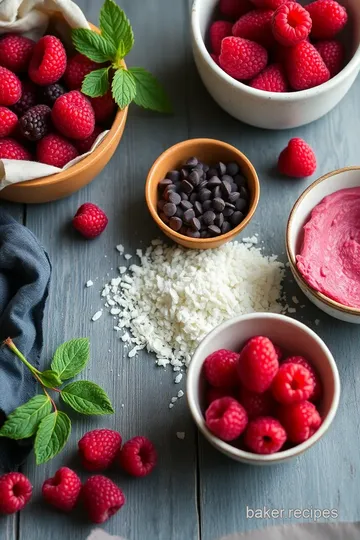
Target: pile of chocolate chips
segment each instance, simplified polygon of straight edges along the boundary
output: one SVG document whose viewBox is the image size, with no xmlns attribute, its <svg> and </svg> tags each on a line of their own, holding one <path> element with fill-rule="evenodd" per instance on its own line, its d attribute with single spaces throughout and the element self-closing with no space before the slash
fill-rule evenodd
<svg viewBox="0 0 360 540">
<path fill-rule="evenodd" d="M 225 234 L 240 224 L 247 214 L 249 205 L 249 193 L 246 179 L 241 173 L 239 165 L 234 162 L 225 164 L 221 162 L 212 167 L 199 161 L 196 157 L 190 157 L 180 170 L 173 170 L 168 172 L 165 178 L 160 181 L 158 186 L 159 192 L 158 208 L 159 216 L 171 229 L 192 238 L 210 238 Z"/>
</svg>

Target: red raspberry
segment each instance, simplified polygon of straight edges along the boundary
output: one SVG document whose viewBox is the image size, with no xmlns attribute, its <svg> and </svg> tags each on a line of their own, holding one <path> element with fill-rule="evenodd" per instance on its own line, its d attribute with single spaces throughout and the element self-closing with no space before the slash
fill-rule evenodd
<svg viewBox="0 0 360 540">
<path fill-rule="evenodd" d="M 212 53 L 210 55 L 213 61 L 219 66 L 220 66 L 219 61 L 219 56 Z"/>
<path fill-rule="evenodd" d="M 89 101 L 81 92 L 75 90 L 59 97 L 55 102 L 52 111 L 52 120 L 56 128 L 65 136 L 74 139 L 86 139 L 93 133 L 95 125 L 95 118 L 94 111 Z"/>
<path fill-rule="evenodd" d="M 286 430 L 289 439 L 292 443 L 299 444 L 307 440 L 317 431 L 321 424 L 322 420 L 314 404 L 307 401 L 303 401 L 283 408 L 280 412 L 280 419 Z"/>
<path fill-rule="evenodd" d="M 205 413 L 206 424 L 209 430 L 216 436 L 224 441 L 231 441 L 239 437 L 245 429 L 248 422 L 247 414 L 243 406 L 234 399 L 230 397 L 224 397 L 212 402 Z"/>
<path fill-rule="evenodd" d="M 234 388 L 218 387 L 213 387 L 211 386 L 207 388 L 205 395 L 205 400 L 208 407 L 212 402 L 224 397 L 230 397 L 235 399 L 235 390 Z"/>
<path fill-rule="evenodd" d="M 103 129 L 98 126 L 95 126 L 95 128 L 93 132 L 87 139 L 75 141 L 75 144 L 77 149 L 80 153 L 81 154 L 88 152 L 91 148 L 98 136 L 102 133 Z"/>
<path fill-rule="evenodd" d="M 10 70 L 15 73 L 19 73 L 27 71 L 35 43 L 34 41 L 21 35 L 9 34 L 2 38 L 0 42 L 0 65 Z"/>
<path fill-rule="evenodd" d="M 83 466 L 86 470 L 93 471 L 98 471 L 106 469 L 111 465 L 120 449 L 122 440 L 121 434 L 116 431 L 108 429 L 95 429 L 95 430 L 88 432 L 82 437 L 78 443 L 79 453 L 81 457 Z"/>
<path fill-rule="evenodd" d="M 86 203 L 81 205 L 74 217 L 72 221 L 74 228 L 82 234 L 86 238 L 90 239 L 94 238 L 98 236 L 103 232 L 107 225 L 108 219 L 106 215 L 99 207 L 94 204 L 90 203 Z"/>
<path fill-rule="evenodd" d="M 86 75 L 95 70 L 100 69 L 106 65 L 104 64 L 100 64 L 93 61 L 79 53 L 73 56 L 68 62 L 65 73 L 64 78 L 65 82 L 67 86 L 70 90 L 74 90 L 81 89 L 82 84 L 84 79 Z"/>
<path fill-rule="evenodd" d="M 48 479 L 43 483 L 42 490 L 42 494 L 47 503 L 57 508 L 66 512 L 70 512 L 75 506 L 78 500 L 81 490 L 81 480 L 75 472 L 66 467 L 62 467 L 55 473 L 54 477 Z"/>
<path fill-rule="evenodd" d="M 23 509 L 29 501 L 32 495 L 32 486 L 29 480 L 22 473 L 13 472 L 4 475 L 0 477 L 0 514 L 12 514 Z"/>
<path fill-rule="evenodd" d="M 209 32 L 209 37 L 210 41 L 211 49 L 214 54 L 219 55 L 221 50 L 221 43 L 224 38 L 232 35 L 232 28 L 233 26 L 231 22 L 219 20 L 213 23 L 210 27 Z"/>
<path fill-rule="evenodd" d="M 253 4 L 254 5 L 258 8 L 265 9 L 270 9 L 275 10 L 279 8 L 282 5 L 290 1 L 295 2 L 298 0 L 251 0 Z"/>
<path fill-rule="evenodd" d="M 13 105 L 18 102 L 21 97 L 21 83 L 17 76 L 13 73 L 4 67 L 0 67 L 0 105 L 8 106 Z"/>
<path fill-rule="evenodd" d="M 296 3 L 287 3 L 279 7 L 274 14 L 272 20 L 272 30 L 276 40 L 284 46 L 293 46 L 302 41 L 306 40 L 310 33 L 312 25 L 311 17 L 304 7 Z"/>
<path fill-rule="evenodd" d="M 118 512 L 125 503 L 125 497 L 121 489 L 108 478 L 100 475 L 96 475 L 89 478 L 83 486 L 82 495 L 89 518 L 93 523 L 99 524 L 103 523 L 113 515 Z"/>
<path fill-rule="evenodd" d="M 206 380 L 214 387 L 230 387 L 235 385 L 237 381 L 237 365 L 239 358 L 239 354 L 225 349 L 221 349 L 211 354 L 205 359 L 203 368 Z"/>
<path fill-rule="evenodd" d="M 157 462 L 157 452 L 152 442 L 145 437 L 138 436 L 131 439 L 124 444 L 119 455 L 119 462 L 122 468 L 129 474 L 136 477 L 142 477 L 150 474 L 155 467 Z"/>
<path fill-rule="evenodd" d="M 63 75 L 66 69 L 67 59 L 66 52 L 62 43 L 57 37 L 50 35 L 46 35 L 37 42 L 34 48 L 29 67 L 29 76 L 33 82 L 41 86 L 49 85 L 58 81 Z"/>
<path fill-rule="evenodd" d="M 236 19 L 240 17 L 252 9 L 253 9 L 253 5 L 251 4 L 250 0 L 220 0 L 219 7 L 221 14 L 231 19 Z"/>
<path fill-rule="evenodd" d="M 274 344 L 273 344 L 278 357 L 279 362 L 283 357 L 283 352 L 281 348 L 278 345 Z"/>
<path fill-rule="evenodd" d="M 254 453 L 263 455 L 276 453 L 280 450 L 287 440 L 287 435 L 285 430 L 278 420 L 271 417 L 260 417 L 249 422 L 244 438 L 245 445 Z"/>
<path fill-rule="evenodd" d="M 104 123 L 110 121 L 112 119 L 116 105 L 112 97 L 111 91 L 108 91 L 105 95 L 94 98 L 89 98 L 90 103 L 93 108 L 95 115 L 95 119 L 97 123 Z"/>
<path fill-rule="evenodd" d="M 264 69 L 267 63 L 268 57 L 267 51 L 259 44 L 245 39 L 234 37 L 226 37 L 222 42 L 221 53 L 219 57 L 219 63 L 221 68 L 232 77 L 239 80 L 248 80 L 253 78 Z"/>
<path fill-rule="evenodd" d="M 59 135 L 53 134 L 49 134 L 44 137 L 37 145 L 36 153 L 37 159 L 40 163 L 43 163 L 57 167 L 62 168 L 70 161 L 79 155 L 77 149 L 67 140 Z"/>
<path fill-rule="evenodd" d="M 286 359 L 283 364 L 291 363 L 300 365 L 306 368 L 310 373 L 314 383 L 314 388 L 313 393 L 307 398 L 311 401 L 317 401 L 321 398 L 322 392 L 322 384 L 318 374 L 314 368 L 304 357 L 300 356 L 293 356 Z"/>
<path fill-rule="evenodd" d="M 336 40 L 330 41 L 322 41 L 315 44 L 315 48 L 317 49 L 321 56 L 330 73 L 330 76 L 333 77 L 339 73 L 342 69 L 344 64 L 345 52 L 344 47 L 342 43 Z"/>
<path fill-rule="evenodd" d="M 251 420 L 261 416 L 272 416 L 275 405 L 272 395 L 270 391 L 260 394 L 250 391 L 241 386 L 239 394 L 239 401 L 243 406 L 247 413 L 249 420 Z"/>
<path fill-rule="evenodd" d="M 311 34 L 314 39 L 331 39 L 343 29 L 348 19 L 346 8 L 334 0 L 317 0 L 306 6 L 306 8 L 310 15 L 312 20 L 312 30 Z"/>
<path fill-rule="evenodd" d="M 272 92 L 287 92 L 289 88 L 288 85 L 284 69 L 281 64 L 272 64 L 267 67 L 258 75 L 250 82 L 249 86 L 260 90 Z"/>
<path fill-rule="evenodd" d="M 312 375 L 308 369 L 301 365 L 292 363 L 286 363 L 281 366 L 272 384 L 272 391 L 273 395 L 278 402 L 284 404 L 289 404 L 309 399 L 310 396 L 313 395 L 315 384 Z"/>
<path fill-rule="evenodd" d="M 0 140 L 0 159 L 4 159 L 23 160 L 31 161 L 33 159 L 29 151 L 18 142 L 11 138 L 4 138 Z"/>
<path fill-rule="evenodd" d="M 303 90 L 315 87 L 328 81 L 330 77 L 330 73 L 319 53 L 313 45 L 306 41 L 304 41 L 291 48 L 286 58 L 286 68 L 288 77 L 291 87 L 295 90 Z"/>
<path fill-rule="evenodd" d="M 232 29 L 233 36 L 242 38 L 259 43 L 267 48 L 271 47 L 274 43 L 274 37 L 273 37 L 271 24 L 274 11 L 270 10 L 262 10 L 254 10 L 239 18 L 239 19 L 234 25 Z"/>
<path fill-rule="evenodd" d="M 238 374 L 243 385 L 249 390 L 258 393 L 262 393 L 269 389 L 274 378 L 279 368 L 278 356 L 272 343 L 267 337 L 258 336 L 249 340 L 241 352 L 238 364 Z"/>
<path fill-rule="evenodd" d="M 298 138 L 294 138 L 289 141 L 288 145 L 281 153 L 278 160 L 278 169 L 281 174 L 291 177 L 300 178 L 311 176 L 315 171 L 317 166 L 316 157 L 312 149 L 303 139 Z"/>
<path fill-rule="evenodd" d="M 30 81 L 22 81 L 21 84 L 22 90 L 21 97 L 17 103 L 12 106 L 13 111 L 20 117 L 24 115 L 29 109 L 37 104 L 37 89 L 35 85 Z"/>
<path fill-rule="evenodd" d="M 16 114 L 9 109 L 5 107 L 0 106 L 0 137 L 6 137 L 12 133 L 16 127 L 18 122 L 18 118 L 17 118 Z"/>
</svg>

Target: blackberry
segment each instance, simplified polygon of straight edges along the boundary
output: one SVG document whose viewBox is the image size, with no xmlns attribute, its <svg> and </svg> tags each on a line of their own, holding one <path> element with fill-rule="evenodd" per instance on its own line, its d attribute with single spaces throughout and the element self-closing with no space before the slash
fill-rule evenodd
<svg viewBox="0 0 360 540">
<path fill-rule="evenodd" d="M 20 100 L 10 108 L 20 117 L 24 115 L 29 109 L 37 104 L 37 96 L 36 87 L 33 83 L 29 81 L 24 81 L 26 82 L 22 82 L 22 94 Z"/>
<path fill-rule="evenodd" d="M 49 130 L 51 110 L 47 105 L 38 105 L 28 110 L 19 120 L 20 130 L 24 137 L 31 141 L 37 141 L 43 138 L 47 134 Z"/>
<path fill-rule="evenodd" d="M 58 83 L 55 83 L 50 85 L 46 86 L 41 89 L 41 101 L 51 107 L 53 106 L 57 98 L 66 93 L 65 89 L 62 85 Z"/>
</svg>

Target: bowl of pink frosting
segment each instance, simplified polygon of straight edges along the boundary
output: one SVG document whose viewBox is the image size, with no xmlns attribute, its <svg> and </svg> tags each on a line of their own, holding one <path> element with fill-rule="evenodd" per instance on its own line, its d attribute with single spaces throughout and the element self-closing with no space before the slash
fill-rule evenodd
<svg viewBox="0 0 360 540">
<path fill-rule="evenodd" d="M 319 308 L 331 316 L 343 321 L 360 324 L 360 167 L 349 167 L 334 171 L 318 179 L 306 189 L 295 203 L 289 217 L 286 234 L 286 245 L 290 268 L 297 283 L 306 296 Z"/>
</svg>

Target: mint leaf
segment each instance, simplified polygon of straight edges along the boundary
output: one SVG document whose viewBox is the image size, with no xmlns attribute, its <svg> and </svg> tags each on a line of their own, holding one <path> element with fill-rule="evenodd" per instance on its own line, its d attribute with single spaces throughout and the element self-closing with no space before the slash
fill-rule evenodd
<svg viewBox="0 0 360 540">
<path fill-rule="evenodd" d="M 133 101 L 135 97 L 136 93 L 136 85 L 135 80 L 132 74 L 127 70 L 119 68 L 115 73 L 112 83 L 112 94 L 115 101 L 122 110 Z"/>
<path fill-rule="evenodd" d="M 85 94 L 91 97 L 96 97 L 104 95 L 108 90 L 109 86 L 108 73 L 109 68 L 103 68 L 98 70 L 93 71 L 86 75 L 83 81 L 81 90 Z"/>
<path fill-rule="evenodd" d="M 122 58 L 128 54 L 132 48 L 134 43 L 134 37 L 132 27 L 123 10 L 112 0 L 106 0 L 100 12 L 100 27 L 103 37 L 109 41 L 118 52 L 117 59 Z M 123 42 L 123 46 L 119 48 L 121 40 Z"/>
<path fill-rule="evenodd" d="M 36 462 L 38 465 L 48 461 L 61 452 L 67 441 L 71 432 L 71 422 L 68 416 L 64 413 L 60 411 L 56 411 L 47 416 L 40 422 L 35 439 L 34 449 L 36 458 Z"/>
<path fill-rule="evenodd" d="M 74 377 L 82 371 L 88 362 L 90 355 L 90 343 L 88 338 L 80 338 L 76 339 L 73 339 L 59 346 L 55 353 L 51 366 L 52 370 L 55 370 L 63 381 Z"/>
<path fill-rule="evenodd" d="M 60 395 L 63 401 L 66 403 L 76 411 L 82 414 L 89 415 L 98 415 L 113 414 L 114 412 L 110 401 L 104 390 L 94 383 L 87 381 L 78 381 L 69 384 L 62 390 Z"/>
<path fill-rule="evenodd" d="M 14 410 L 8 417 L 6 421 L 0 430 L 0 436 L 16 440 L 32 437 L 35 433 L 40 421 L 51 413 L 52 408 L 51 403 L 48 397 L 44 395 L 37 395 L 28 401 L 28 402 Z"/>
<path fill-rule="evenodd" d="M 59 375 L 56 371 L 50 369 L 42 372 L 38 374 L 38 377 L 43 385 L 44 386 L 48 388 L 54 388 L 62 384 L 62 381 Z"/>
<path fill-rule="evenodd" d="M 172 107 L 169 99 L 162 86 L 154 76 L 143 68 L 133 67 L 129 69 L 129 70 L 136 82 L 136 96 L 134 97 L 134 101 L 138 106 L 160 112 L 168 113 L 172 112 Z"/>
<path fill-rule="evenodd" d="M 116 57 L 116 48 L 111 41 L 106 40 L 103 36 L 98 34 L 92 30 L 80 28 L 72 29 L 72 40 L 76 50 L 95 62 L 101 63 L 108 61 L 114 61 Z"/>
</svg>

